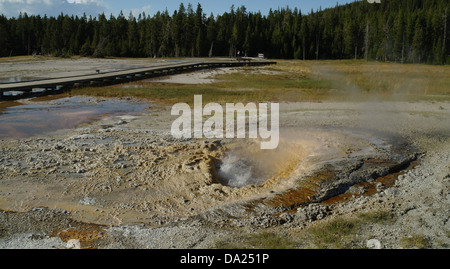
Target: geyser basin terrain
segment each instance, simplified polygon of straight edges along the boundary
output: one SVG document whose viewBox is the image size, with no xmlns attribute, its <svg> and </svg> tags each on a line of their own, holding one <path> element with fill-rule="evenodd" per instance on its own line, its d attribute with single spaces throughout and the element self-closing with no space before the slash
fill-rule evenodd
<svg viewBox="0 0 450 269">
<path fill-rule="evenodd" d="M 416 151 L 399 137 L 391 134 L 360 129 L 338 128 L 283 128 L 280 134 L 282 141 L 277 151 L 263 151 L 253 150 L 249 144 L 234 147 L 226 152 L 223 159 L 218 166 L 218 175 L 221 182 L 232 188 L 232 192 L 240 192 L 247 202 L 240 205 L 245 206 L 258 204 L 260 212 L 274 212 L 266 207 L 277 208 L 278 214 L 313 203 L 319 203 L 351 190 L 352 186 L 365 182 L 371 182 L 380 177 L 406 169 L 412 161 L 416 159 Z M 236 203 L 232 207 L 236 217 Z"/>
<path fill-rule="evenodd" d="M 284 141 L 280 141 L 279 154 L 259 150 L 257 140 L 177 140 L 170 136 L 170 125 L 175 118 L 170 116 L 170 109 L 161 105 L 152 106 L 146 114 L 138 117 L 127 115 L 105 118 L 56 134 L 20 139 L 0 139 L 0 205 L 0 217 L 0 248 L 24 248 L 29 247 L 66 248 L 71 239 L 80 239 L 82 248 L 218 248 L 218 241 L 238 243 L 249 236 L 274 232 L 282 238 L 295 241 L 295 248 L 316 248 L 327 247 L 312 240 L 310 227 L 322 231 L 342 217 L 346 224 L 366 213 L 392 217 L 388 223 L 381 223 L 373 219 L 353 229 L 349 238 L 339 237 L 339 242 L 350 240 L 344 247 L 365 248 L 370 239 L 377 239 L 383 248 L 403 248 L 402 239 L 425 238 L 432 249 L 450 246 L 449 227 L 450 187 L 450 108 L 446 68 L 439 66 L 395 65 L 378 63 L 285 61 L 269 68 L 244 68 L 233 74 L 213 78 L 221 83 L 195 85 L 127 84 L 128 88 L 112 87 L 78 90 L 71 93 L 104 96 L 141 96 L 167 105 L 191 100 L 194 94 L 203 93 L 208 102 L 231 102 L 276 100 L 280 102 L 280 125 L 283 130 Z M 242 185 L 229 186 L 230 177 L 220 171 L 225 163 L 232 164 L 241 161 L 252 171 Z M 419 150 L 418 159 L 407 168 L 395 173 L 415 155 L 410 149 L 410 144 Z M 326 70 L 335 70 L 336 79 L 330 86 L 319 82 L 332 78 Z M 429 94 L 420 99 L 404 98 L 424 90 Z M 323 74 L 316 74 L 311 66 L 324 63 Z M 392 173 L 384 177 L 378 177 L 386 172 Z"/>
<path fill-rule="evenodd" d="M 241 139 L 220 141 L 176 140 L 166 133 L 129 127 L 130 122 L 142 120 L 136 117 L 124 117 L 118 125 L 115 118 L 103 118 L 96 125 L 76 130 L 76 134 L 57 137 L 33 139 L 3 145 L 3 152 L 7 151 L 9 158 L 0 160 L 0 171 L 3 177 L 0 183 L 0 208 L 15 211 L 26 211 L 36 207 L 57 208 L 70 211 L 77 220 L 107 225 L 160 222 L 185 217 L 207 214 L 219 208 L 226 210 L 230 204 L 242 206 L 257 199 L 264 199 L 260 204 L 285 210 L 309 202 L 316 202 L 344 192 L 351 186 L 403 168 L 414 158 L 414 154 L 392 137 L 365 131 L 336 128 L 289 128 L 281 130 L 279 147 L 272 151 L 259 149 L 257 141 Z M 307 202 L 300 199 L 288 205 L 282 201 L 284 193 L 304 187 L 310 197 Z M 333 173 L 332 177 L 321 179 L 309 179 L 322 171 Z M 228 163 L 230 158 L 235 158 L 234 162 Z M 238 212 L 228 213 L 238 216 Z M 245 160 L 248 166 L 241 165 Z"/>
<path fill-rule="evenodd" d="M 336 205 L 322 204 L 339 194 L 354 196 L 365 195 L 365 185 L 357 182 L 371 180 L 382 175 L 400 170 L 416 155 L 413 149 L 395 134 L 400 133 L 422 151 L 439 151 L 438 158 L 421 154 L 421 164 L 403 176 L 400 185 L 407 189 L 426 184 L 420 195 L 397 204 L 400 216 L 411 206 L 426 211 L 436 203 L 421 201 L 419 205 L 414 202 L 425 197 L 430 201 L 441 196 L 435 194 L 436 183 L 428 184 L 448 162 L 448 147 L 445 139 L 449 126 L 446 111 L 450 111 L 448 104 L 417 103 L 412 107 L 410 103 L 399 102 L 380 113 L 356 113 L 351 109 L 363 107 L 361 103 L 303 103 L 282 105 L 280 143 L 276 151 L 261 151 L 258 141 L 241 139 L 231 140 L 177 140 L 170 135 L 170 107 L 152 107 L 147 114 L 140 116 L 107 117 L 57 135 L 17 139 L 0 140 L 0 198 L 0 209 L 7 210 L 0 217 L 9 221 L 3 223 L 5 240 L 22 232 L 22 226 L 26 223 L 33 234 L 52 236 L 73 226 L 75 221 L 98 224 L 94 230 L 103 229 L 103 239 L 86 246 L 105 247 L 148 246 L 157 248 L 174 247 L 213 247 L 218 237 L 233 238 L 233 230 L 246 232 L 269 227 L 302 227 L 311 221 L 330 215 L 349 212 L 361 206 L 373 208 L 384 205 L 378 196 L 369 196 Z M 239 187 L 227 186 L 221 178 L 220 168 L 228 156 L 234 156 L 250 165 L 256 181 Z M 396 187 L 385 190 L 393 194 L 382 199 L 401 199 L 403 190 Z M 427 177 L 407 186 L 412 173 L 419 175 L 427 173 Z M 405 229 L 422 221 L 408 217 L 402 225 Z M 29 217 L 38 219 L 46 225 L 35 226 Z M 384 120 L 382 125 L 374 125 L 374 116 Z M 430 224 L 419 229 L 441 226 Z M 29 234 L 25 234 L 24 240 L 29 240 Z M 33 240 L 37 245 L 45 242 Z M 432 209 L 438 213 L 441 207 Z M 146 228 L 134 224 L 144 224 Z"/>
</svg>

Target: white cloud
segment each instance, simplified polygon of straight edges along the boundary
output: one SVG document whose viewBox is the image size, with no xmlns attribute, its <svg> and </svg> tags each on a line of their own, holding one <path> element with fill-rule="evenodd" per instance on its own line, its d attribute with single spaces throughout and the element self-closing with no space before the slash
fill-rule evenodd
<svg viewBox="0 0 450 269">
<path fill-rule="evenodd" d="M 25 13 L 25 12 L 29 15 L 39 15 L 56 16 L 62 13 L 72 15 L 83 15 L 83 13 L 95 16 L 107 10 L 107 5 L 101 0 L 0 0 L 0 13 L 8 17 L 17 17 L 20 12 Z"/>
<path fill-rule="evenodd" d="M 144 11 L 148 16 L 151 10 L 152 10 L 152 6 L 151 5 L 147 5 L 139 8 L 133 8 L 129 10 L 127 9 L 123 9 L 122 11 L 125 16 L 128 16 L 131 11 L 133 15 L 133 16 L 137 17 L 138 15 L 143 13 Z"/>
</svg>

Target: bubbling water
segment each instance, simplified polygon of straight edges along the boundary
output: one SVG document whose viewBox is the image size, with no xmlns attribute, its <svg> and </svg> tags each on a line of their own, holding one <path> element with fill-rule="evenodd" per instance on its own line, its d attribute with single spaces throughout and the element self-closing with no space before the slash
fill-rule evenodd
<svg viewBox="0 0 450 269">
<path fill-rule="evenodd" d="M 248 185 L 259 185 L 263 183 L 261 178 L 257 177 L 251 164 L 242 159 L 235 155 L 231 154 L 225 157 L 222 162 L 219 168 L 218 173 L 224 184 L 233 187 L 242 187 Z"/>
<path fill-rule="evenodd" d="M 305 138 L 300 136 L 295 132 L 282 131 L 279 144 L 277 148 L 272 150 L 266 150 L 260 149 L 258 141 L 241 140 L 233 147 L 228 150 L 216 167 L 220 182 L 224 185 L 240 188 L 249 185 L 261 185 L 271 178 L 287 176 L 299 163 L 308 153 L 304 146 L 309 143 Z"/>
</svg>

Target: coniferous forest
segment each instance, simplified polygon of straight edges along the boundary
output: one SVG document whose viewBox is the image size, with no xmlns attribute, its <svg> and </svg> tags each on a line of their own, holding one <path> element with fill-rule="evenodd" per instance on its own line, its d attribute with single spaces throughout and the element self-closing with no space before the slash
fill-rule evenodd
<svg viewBox="0 0 450 269">
<path fill-rule="evenodd" d="M 450 0 L 382 0 L 381 4 L 371 4 L 364 0 L 323 10 L 305 10 L 286 8 L 270 10 L 268 14 L 248 12 L 244 6 L 236 7 L 232 6 L 229 11 L 222 14 L 205 14 L 200 4 L 196 6 L 180 4 L 179 9 L 170 14 L 167 10 L 159 12 L 152 16 L 141 14 L 126 14 L 121 13 L 117 16 L 101 14 L 95 17 L 85 15 L 81 17 L 61 14 L 56 17 L 23 14 L 10 18 L 0 15 L 0 57 L 37 54 L 67 57 L 73 55 L 100 57 L 192 57 L 235 56 L 238 51 L 249 56 L 255 56 L 259 53 L 264 53 L 266 57 L 284 59 L 359 59 L 413 63 L 446 64 L 450 63 Z"/>
</svg>

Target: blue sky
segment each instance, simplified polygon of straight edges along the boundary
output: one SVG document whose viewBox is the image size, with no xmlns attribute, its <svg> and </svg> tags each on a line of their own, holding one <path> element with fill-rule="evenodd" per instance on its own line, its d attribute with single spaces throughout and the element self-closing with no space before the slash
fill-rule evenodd
<svg viewBox="0 0 450 269">
<path fill-rule="evenodd" d="M 216 15 L 229 11 L 231 6 L 239 7 L 243 5 L 251 12 L 261 11 L 263 15 L 267 14 L 270 8 L 275 10 L 279 8 L 288 6 L 293 9 L 295 7 L 299 8 L 303 13 L 308 13 L 311 9 L 315 10 L 321 8 L 334 7 L 336 3 L 343 4 L 355 1 L 356 0 L 283 0 L 279 1 L 259 0 L 193 0 L 191 1 L 177 0 L 79 0 L 0 0 L 0 13 L 9 17 L 14 17 L 18 16 L 19 12 L 36 15 L 41 15 L 56 16 L 61 13 L 79 15 L 85 14 L 95 16 L 101 13 L 117 15 L 122 10 L 126 16 L 132 11 L 134 15 L 144 12 L 149 15 L 153 15 L 158 11 L 163 11 L 167 8 L 170 14 L 177 9 L 182 1 L 186 7 L 190 2 L 195 9 L 199 2 L 202 6 L 204 13 L 208 15 L 213 12 Z"/>
</svg>

